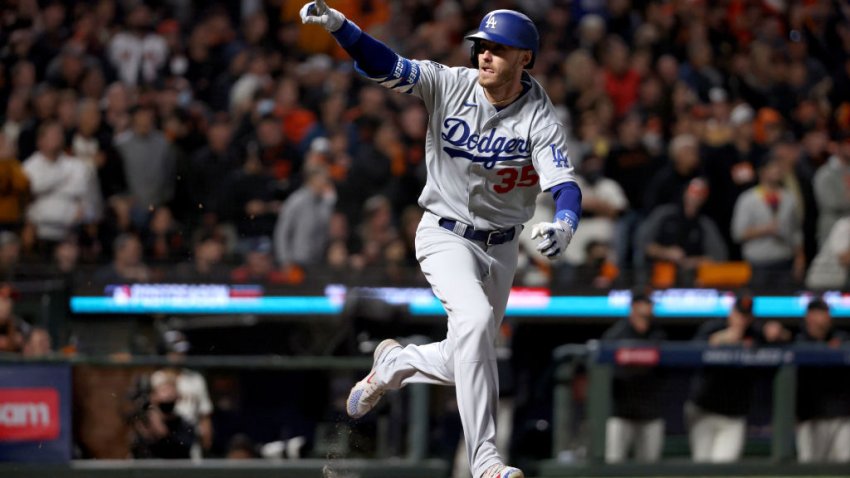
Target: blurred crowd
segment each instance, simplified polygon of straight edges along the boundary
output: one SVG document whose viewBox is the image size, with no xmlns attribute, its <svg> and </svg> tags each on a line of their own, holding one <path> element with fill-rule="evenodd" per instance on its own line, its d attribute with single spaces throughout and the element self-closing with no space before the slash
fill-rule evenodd
<svg viewBox="0 0 850 478">
<path fill-rule="evenodd" d="M 415 202 L 424 180 L 423 161 L 427 113 L 417 99 L 393 93 L 360 78 L 351 62 L 327 33 L 298 21 L 299 1 L 92 0 L 88 1 L 12 0 L 0 8 L 0 281 L 21 278 L 33 264 L 47 264 L 51 273 L 72 274 L 82 263 L 98 266 L 86 279 L 97 283 L 164 280 L 298 283 L 319 268 L 341 274 L 377 269 L 383 278 L 402 280 L 416 273 L 412 236 L 421 213 Z M 686 283 L 701 264 L 743 259 L 750 264 L 755 285 L 777 277 L 819 288 L 846 286 L 850 247 L 850 6 L 838 1 L 653 0 L 571 1 L 431 0 L 340 0 L 333 6 L 404 56 L 466 67 L 469 51 L 462 36 L 475 28 L 484 12 L 497 8 L 518 8 L 535 19 L 542 38 L 533 75 L 547 90 L 571 135 L 569 153 L 584 192 L 582 225 L 564 260 L 553 268 L 529 248 L 518 278 L 532 284 L 588 272 L 600 286 L 610 285 L 627 271 L 666 264 Z M 542 195 L 537 215 L 550 216 L 552 207 Z"/>
</svg>

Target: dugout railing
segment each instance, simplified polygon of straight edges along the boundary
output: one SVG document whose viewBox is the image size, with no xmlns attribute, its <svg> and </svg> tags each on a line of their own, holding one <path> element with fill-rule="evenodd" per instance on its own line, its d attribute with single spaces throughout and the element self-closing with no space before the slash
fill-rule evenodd
<svg viewBox="0 0 850 478">
<path fill-rule="evenodd" d="M 566 344 L 553 350 L 554 373 L 552 423 L 552 458 L 541 463 L 540 476 L 662 476 L 685 475 L 726 476 L 797 476 L 826 475 L 845 476 L 850 474 L 850 464 L 797 464 L 795 448 L 795 427 L 796 383 L 798 367 L 850 367 L 850 347 L 833 348 L 814 345 L 792 345 L 781 347 L 712 347 L 705 344 L 674 342 L 656 343 L 594 340 L 584 344 Z M 758 456 L 747 455 L 738 463 L 718 464 L 695 464 L 686 456 L 664 456 L 658 464 L 605 464 L 606 422 L 612 411 L 612 387 L 615 367 L 650 366 L 683 370 L 714 366 L 733 367 L 753 367 L 770 370 L 772 374 L 769 446 L 765 453 Z M 575 460 L 571 449 L 577 443 L 574 436 L 577 420 L 574 393 L 576 381 L 581 373 L 586 373 L 587 382 L 583 418 L 586 422 L 586 460 Z M 671 404 L 681 409 L 681 404 Z"/>
<path fill-rule="evenodd" d="M 34 461 L 26 463 L 6 462 L 0 458 L 0 477 L 48 477 L 52 478 L 77 477 L 152 477 L 207 478 L 219 476 L 236 477 L 337 477 L 357 476 L 363 478 L 428 477 L 445 475 L 449 466 L 444 460 L 428 458 L 429 388 L 423 384 L 413 384 L 405 388 L 406 400 L 397 400 L 388 406 L 406 406 L 402 412 L 407 416 L 404 455 L 379 458 L 346 458 L 343 453 L 297 459 L 261 459 L 238 461 L 221 459 L 185 460 L 146 460 L 84 459 L 63 463 Z M 126 369 L 144 372 L 175 365 L 199 371 L 252 370 L 295 372 L 313 371 L 328 374 L 337 372 L 357 374 L 369 369 L 372 360 L 368 357 L 286 356 L 189 356 L 175 362 L 163 356 L 111 357 L 62 357 L 38 359 L 28 359 L 13 355 L 0 354 L 0 378 L 13 376 L 9 370 L 22 370 L 26 376 L 28 369 L 45 368 L 61 368 L 81 371 Z M 6 383 L 0 385 L 8 387 L 15 384 Z M 62 427 L 69 427 L 70 423 L 63 423 Z"/>
<path fill-rule="evenodd" d="M 793 347 L 765 349 L 711 348 L 679 343 L 667 343 L 656 347 L 657 366 L 687 368 L 708 364 L 775 368 L 772 447 L 768 456 L 726 465 L 695 464 L 683 459 L 666 459 L 657 465 L 607 465 L 602 463 L 605 435 L 605 421 L 611 410 L 611 384 L 618 350 L 637 347 L 645 351 L 645 345 L 592 342 L 588 345 L 567 345 L 554 350 L 555 370 L 553 424 L 553 459 L 542 461 L 528 476 L 809 476 L 817 475 L 848 476 L 849 465 L 798 465 L 793 463 L 794 395 L 797 365 L 850 365 L 850 350 Z M 337 475 L 322 472 L 329 460 L 319 458 L 295 460 L 276 459 L 239 462 L 220 460 L 187 461 L 139 460 L 81 460 L 62 465 L 0 463 L 0 476 L 7 477 L 158 477 L 201 478 L 220 477 L 330 477 L 357 476 L 361 478 L 447 476 L 448 466 L 445 461 L 428 458 L 429 388 L 425 385 L 413 385 L 404 392 L 410 394 L 406 403 L 408 419 L 406 454 L 401 458 L 381 459 L 337 459 L 332 463 Z M 198 370 L 220 369 L 247 370 L 257 369 L 289 371 L 310 370 L 322 373 L 337 371 L 359 372 L 371 366 L 368 357 L 216 357 L 190 356 L 181 365 Z M 573 382 L 579 369 L 586 369 L 589 379 L 586 419 L 591 433 L 589 459 L 566 464 L 556 458 L 573 439 L 570 435 L 576 417 L 570 415 Z M 174 364 L 163 357 L 134 357 L 127 360 L 82 357 L 32 361 L 14 357 L 2 357 L 0 366 L 30 366 L 51 365 L 115 369 L 139 367 L 153 368 Z"/>
</svg>

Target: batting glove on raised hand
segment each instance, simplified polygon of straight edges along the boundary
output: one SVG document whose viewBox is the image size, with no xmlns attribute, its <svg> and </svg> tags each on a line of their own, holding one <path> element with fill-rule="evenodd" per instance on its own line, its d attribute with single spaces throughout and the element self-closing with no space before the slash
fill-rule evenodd
<svg viewBox="0 0 850 478">
<path fill-rule="evenodd" d="M 564 251 L 565 251 L 573 236 L 574 232 L 571 224 L 566 221 L 558 218 L 554 223 L 542 222 L 534 225 L 531 232 L 531 239 L 542 238 L 542 241 L 537 245 L 536 249 L 550 259 L 554 259 Z"/>
<path fill-rule="evenodd" d="M 335 32 L 342 26 L 346 19 L 344 15 L 340 12 L 327 6 L 325 0 L 317 0 L 314 2 L 310 2 L 304 5 L 300 11 L 300 16 L 303 24 L 316 24 L 320 25 L 330 32 Z"/>
</svg>

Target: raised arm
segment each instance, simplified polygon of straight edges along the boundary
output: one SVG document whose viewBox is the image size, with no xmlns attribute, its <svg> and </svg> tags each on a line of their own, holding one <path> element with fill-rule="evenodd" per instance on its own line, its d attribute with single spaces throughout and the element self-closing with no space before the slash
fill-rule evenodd
<svg viewBox="0 0 850 478">
<path fill-rule="evenodd" d="M 384 86 L 403 93 L 409 93 L 419 76 L 419 67 L 413 62 L 400 56 L 386 45 L 364 32 L 355 24 L 349 20 L 340 12 L 327 6 L 325 0 L 319 0 L 305 4 L 302 8 L 300 14 L 303 24 L 319 24 L 332 34 L 339 44 L 355 61 L 355 67 L 360 73 Z"/>
</svg>

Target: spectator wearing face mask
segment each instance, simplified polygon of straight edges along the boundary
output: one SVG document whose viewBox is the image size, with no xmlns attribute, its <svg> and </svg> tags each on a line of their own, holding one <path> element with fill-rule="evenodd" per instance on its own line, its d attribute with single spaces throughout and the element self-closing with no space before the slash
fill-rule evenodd
<svg viewBox="0 0 850 478">
<path fill-rule="evenodd" d="M 154 388 L 163 383 L 174 380 L 177 389 L 178 397 L 174 409 L 174 413 L 180 416 L 187 423 L 193 427 L 197 440 L 191 448 L 191 457 L 197 459 L 202 458 L 204 452 L 209 450 L 212 445 L 213 434 L 212 419 L 213 406 L 208 391 L 207 383 L 203 375 L 193 370 L 181 367 L 171 367 L 155 372 L 151 377 L 151 383 Z M 175 330 L 169 330 L 164 333 L 162 344 L 163 351 L 168 359 L 175 363 L 179 363 L 185 358 L 191 347 L 190 343 L 182 332 Z"/>
<path fill-rule="evenodd" d="M 586 263 L 586 252 L 588 244 L 593 241 L 605 244 L 610 244 L 614 241 L 616 220 L 630 206 L 623 189 L 616 181 L 604 176 L 603 170 L 604 162 L 602 158 L 594 155 L 589 155 L 581 162 L 576 180 L 582 191 L 582 228 L 576 231 L 572 241 L 573 247 L 568 248 L 565 254 L 566 261 L 574 265 Z"/>
<path fill-rule="evenodd" d="M 132 447 L 133 458 L 182 459 L 190 459 L 190 451 L 196 439 L 194 427 L 183 418 L 176 410 L 176 405 L 180 397 L 178 390 L 176 378 L 172 373 L 157 381 L 151 380 L 151 388 L 148 402 L 142 411 L 134 419 L 132 424 L 136 435 Z"/>
</svg>

